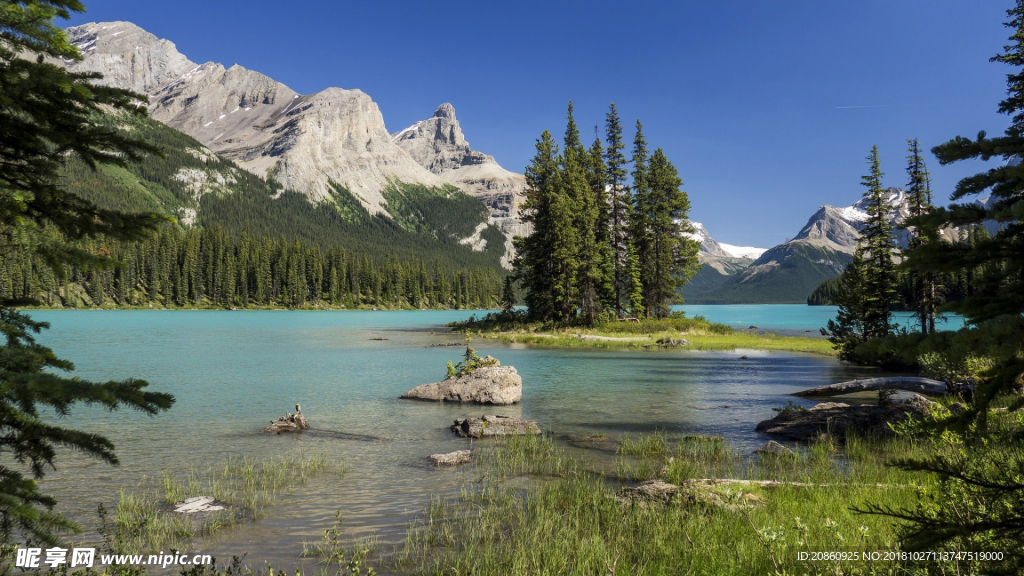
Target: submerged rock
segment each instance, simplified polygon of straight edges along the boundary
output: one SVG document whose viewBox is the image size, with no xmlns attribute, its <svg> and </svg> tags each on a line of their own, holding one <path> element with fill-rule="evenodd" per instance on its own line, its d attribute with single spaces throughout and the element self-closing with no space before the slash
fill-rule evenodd
<svg viewBox="0 0 1024 576">
<path fill-rule="evenodd" d="M 796 455 L 792 450 L 773 440 L 771 440 L 754 450 L 754 453 L 763 456 L 788 457 L 792 457 Z"/>
<path fill-rule="evenodd" d="M 269 425 L 264 428 L 261 432 L 279 434 L 283 432 L 301 432 L 310 428 L 301 411 L 300 404 L 295 404 L 296 414 L 286 413 L 285 416 L 280 417 L 275 421 L 271 421 Z"/>
<path fill-rule="evenodd" d="M 435 383 L 422 385 L 412 389 L 400 397 L 404 399 L 502 405 L 507 405 L 519 402 L 522 396 L 522 380 L 513 366 L 500 366 L 496 360 L 488 357 L 483 361 L 493 361 L 493 365 L 478 367 L 470 373 Z"/>
<path fill-rule="evenodd" d="M 434 454 L 429 457 L 431 464 L 438 466 L 452 466 L 467 463 L 471 461 L 471 450 L 460 450 L 444 454 Z"/>
<path fill-rule="evenodd" d="M 511 435 L 521 435 L 540 434 L 541 431 L 535 421 L 514 417 L 486 415 L 479 418 L 469 417 L 455 420 L 451 428 L 456 434 L 462 437 L 478 438 Z"/>
<path fill-rule="evenodd" d="M 781 412 L 773 418 L 761 422 L 756 426 L 756 431 L 786 439 L 797 441 L 808 441 L 821 435 L 830 434 L 841 441 L 846 437 L 848 431 L 870 435 L 892 435 L 890 424 L 900 423 L 910 418 L 919 419 L 926 416 L 936 404 L 918 395 L 907 400 L 883 405 L 853 405 L 837 402 L 824 402 L 806 410 L 790 410 Z"/>
</svg>

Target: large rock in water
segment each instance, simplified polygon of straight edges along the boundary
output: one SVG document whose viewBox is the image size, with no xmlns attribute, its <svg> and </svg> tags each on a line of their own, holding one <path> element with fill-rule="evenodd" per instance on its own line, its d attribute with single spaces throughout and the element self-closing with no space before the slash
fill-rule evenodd
<svg viewBox="0 0 1024 576">
<path fill-rule="evenodd" d="M 456 420 L 451 428 L 458 436 L 476 438 L 511 435 L 523 435 L 540 434 L 541 431 L 535 421 L 514 417 L 487 415 L 478 418 L 470 417 Z"/>
<path fill-rule="evenodd" d="M 471 462 L 471 450 L 460 450 L 444 454 L 434 454 L 429 457 L 429 461 L 436 466 L 453 466 Z"/>
<path fill-rule="evenodd" d="M 403 394 L 400 398 L 407 399 L 502 405 L 514 404 L 521 400 L 522 392 L 522 380 L 513 366 L 492 365 L 475 369 L 472 373 L 438 382 L 419 386 Z"/>
</svg>

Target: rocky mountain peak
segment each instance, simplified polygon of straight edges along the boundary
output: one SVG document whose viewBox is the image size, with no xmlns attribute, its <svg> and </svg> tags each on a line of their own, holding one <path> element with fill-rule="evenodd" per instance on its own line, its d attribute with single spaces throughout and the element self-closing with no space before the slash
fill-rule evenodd
<svg viewBox="0 0 1024 576">
<path fill-rule="evenodd" d="M 868 200 L 864 198 L 847 207 L 838 207 L 827 205 L 820 207 L 792 241 L 802 241 L 850 254 L 854 253 L 862 229 L 869 216 L 867 210 Z M 890 222 L 896 227 L 897 238 L 903 245 L 907 240 L 907 232 L 897 227 L 909 214 L 908 197 L 902 189 L 892 187 L 887 190 L 887 203 L 896 210 Z"/>
<path fill-rule="evenodd" d="M 455 115 L 455 110 L 452 104 L 448 103 L 442 103 L 436 110 L 433 117 L 438 118 L 445 118 L 449 119 L 454 122 L 457 122 Z"/>
<path fill-rule="evenodd" d="M 87 23 L 66 29 L 70 39 L 84 53 L 82 62 L 63 62 L 71 70 L 103 73 L 105 83 L 148 95 L 152 117 L 199 140 L 215 152 L 238 162 L 243 167 L 260 176 L 272 175 L 286 187 L 306 194 L 313 203 L 329 199 L 333 182 L 349 190 L 369 212 L 388 214 L 383 192 L 398 182 L 441 188 L 446 183 L 428 171 L 392 142 L 377 104 L 361 91 L 330 88 L 314 95 L 300 95 L 283 84 L 236 63 L 227 69 L 218 63 L 195 64 L 178 52 L 174 45 L 128 22 Z"/>
<path fill-rule="evenodd" d="M 512 254 L 511 238 L 515 235 L 527 235 L 529 231 L 518 218 L 519 207 L 525 199 L 526 184 L 523 175 L 503 169 L 492 156 L 473 150 L 464 136 L 453 106 L 449 103 L 443 103 L 435 111 L 432 117 L 418 122 L 392 135 L 392 141 L 411 156 L 419 164 L 448 183 L 481 200 L 489 208 L 491 221 L 505 232 L 507 239 L 507 254 Z"/>
</svg>

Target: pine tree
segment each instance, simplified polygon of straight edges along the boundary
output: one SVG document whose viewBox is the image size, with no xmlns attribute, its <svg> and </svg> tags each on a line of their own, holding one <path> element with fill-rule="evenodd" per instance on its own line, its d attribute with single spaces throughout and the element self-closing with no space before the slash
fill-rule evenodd
<svg viewBox="0 0 1024 576">
<path fill-rule="evenodd" d="M 579 240 L 577 256 L 577 286 L 578 302 L 574 309 L 578 308 L 592 327 L 601 307 L 602 292 L 605 282 L 604 255 L 602 237 L 602 204 L 607 205 L 604 198 L 601 154 L 583 149 L 573 115 L 573 107 L 570 101 L 568 119 L 569 123 L 565 152 L 565 185 L 571 188 L 570 195 L 574 198 L 576 209 L 575 226 Z M 573 132 L 576 139 L 571 146 L 568 138 L 569 131 Z M 600 163 L 595 165 L 595 156 Z M 599 139 L 595 144 L 600 147 Z"/>
<path fill-rule="evenodd" d="M 514 239 L 517 254 L 513 266 L 515 278 L 519 280 L 525 293 L 525 302 L 530 316 L 535 319 L 548 320 L 555 315 L 555 303 L 553 295 L 554 263 L 552 249 L 554 240 L 553 229 L 553 203 L 559 181 L 558 168 L 558 148 L 550 133 L 545 130 L 535 144 L 536 154 L 525 172 L 527 184 L 526 201 L 520 206 L 520 217 L 523 222 L 531 225 L 532 231 L 529 236 Z"/>
<path fill-rule="evenodd" d="M 589 161 L 587 167 L 587 174 L 593 200 L 596 204 L 595 238 L 596 242 L 596 261 L 593 265 L 595 276 L 592 280 L 596 290 L 600 308 L 606 311 L 614 310 L 617 302 L 614 281 L 614 261 L 609 228 L 611 206 L 608 193 L 609 189 L 607 167 L 604 161 L 604 150 L 595 125 L 595 139 L 589 151 Z"/>
<path fill-rule="evenodd" d="M 888 192 L 883 186 L 877 146 L 873 146 L 868 158 L 870 173 L 862 177 L 862 185 L 866 187 L 864 198 L 868 201 L 866 209 L 868 217 L 862 230 L 856 254 L 864 263 L 862 299 L 864 299 L 864 334 L 867 339 L 886 337 L 892 332 L 891 312 L 897 298 L 896 286 L 897 282 L 895 256 L 896 250 L 895 235 L 893 227 L 894 207 L 889 203 Z"/>
<path fill-rule="evenodd" d="M 837 317 L 827 322 L 827 326 L 820 330 L 822 335 L 828 337 L 842 360 L 856 360 L 856 348 L 867 341 L 865 322 L 866 315 L 864 293 L 865 263 L 859 252 L 846 267 L 835 285 L 831 294 L 831 303 L 837 307 Z"/>
<path fill-rule="evenodd" d="M 514 282 L 513 278 L 510 276 L 506 276 L 503 282 L 503 286 L 501 296 L 501 301 L 502 311 L 506 314 L 510 315 L 514 313 L 515 301 L 515 294 L 513 286 Z"/>
<path fill-rule="evenodd" d="M 616 107 L 613 101 L 606 116 L 606 144 L 605 158 L 608 194 L 610 207 L 609 211 L 608 232 L 611 256 L 612 276 L 615 312 L 622 316 L 624 299 L 628 299 L 629 281 L 629 264 L 627 251 L 629 239 L 629 231 L 632 206 L 630 191 L 626 184 L 627 168 L 627 161 L 623 152 L 625 148 L 620 120 Z"/>
<path fill-rule="evenodd" d="M 144 98 L 128 91 L 100 86 L 98 74 L 70 72 L 46 61 L 46 57 L 80 60 L 82 56 L 53 21 L 85 10 L 77 0 L 20 0 L 0 6 L 0 196 L 0 251 L 21 249 L 61 268 L 70 265 L 96 270 L 112 267 L 117 262 L 101 252 L 85 249 L 76 241 L 104 237 L 126 240 L 146 239 L 164 218 L 154 214 L 130 214 L 103 209 L 62 189 L 58 171 L 68 158 L 77 158 L 93 169 L 100 165 L 122 166 L 155 148 L 150 145 L 97 125 L 94 119 L 105 111 L 129 116 L 145 114 Z M 61 375 L 74 367 L 34 340 L 34 335 L 49 326 L 11 308 L 21 302 L 0 302 L 0 384 L 0 450 L 9 456 L 0 467 L 0 542 L 7 545 L 16 534 L 49 545 L 58 543 L 58 532 L 77 529 L 75 523 L 53 511 L 57 501 L 41 493 L 36 482 L 55 464 L 58 446 L 78 451 L 111 464 L 118 463 L 112 443 L 104 437 L 55 425 L 51 418 L 41 418 L 41 407 L 65 417 L 77 403 L 98 404 L 111 409 L 127 407 L 153 414 L 169 408 L 175 399 L 170 395 L 144 391 L 148 383 L 138 380 L 96 383 Z"/>
<path fill-rule="evenodd" d="M 632 158 L 633 165 L 632 180 L 632 205 L 629 222 L 629 242 L 638 261 L 645 305 L 644 315 L 650 315 L 650 286 L 649 279 L 653 271 L 651 249 L 651 227 L 650 216 L 652 212 L 650 194 L 647 144 L 642 131 L 642 123 L 637 119 Z"/>
<path fill-rule="evenodd" d="M 644 304 L 643 281 L 639 258 L 636 254 L 631 244 L 627 244 L 627 253 L 629 265 L 628 270 L 628 276 L 629 280 L 627 293 L 628 299 L 629 310 L 633 317 L 638 318 L 645 313 L 644 308 Z"/>
<path fill-rule="evenodd" d="M 929 174 L 920 153 L 918 139 L 907 139 L 908 144 L 907 169 L 909 180 L 907 187 L 910 218 L 920 218 L 932 210 Z M 940 303 L 935 272 L 916 273 L 912 268 L 909 272 L 913 293 L 913 308 L 915 316 L 920 323 L 922 333 L 935 333 L 936 310 Z M 911 236 L 908 249 L 914 250 L 931 241 L 939 241 L 934 233 L 929 236 L 926 229 L 919 227 L 910 227 Z"/>
<path fill-rule="evenodd" d="M 655 151 L 650 160 L 648 173 L 649 199 L 647 203 L 650 212 L 645 219 L 649 224 L 650 258 L 647 297 L 648 308 L 657 318 L 666 318 L 671 311 L 671 305 L 680 299 L 678 289 L 695 274 L 699 265 L 697 258 L 699 244 L 686 234 L 695 232 L 686 215 L 690 207 L 687 194 L 680 189 L 682 182 L 676 169 L 659 148 Z"/>
<path fill-rule="evenodd" d="M 588 230 L 580 228 L 579 216 L 589 193 L 582 161 L 585 154 L 573 115 L 573 107 L 571 101 L 568 106 L 567 123 L 558 181 L 554 191 L 551 214 L 553 276 L 552 293 L 556 315 L 563 320 L 569 320 L 579 308 L 580 287 L 579 282 L 581 245 Z"/>
</svg>

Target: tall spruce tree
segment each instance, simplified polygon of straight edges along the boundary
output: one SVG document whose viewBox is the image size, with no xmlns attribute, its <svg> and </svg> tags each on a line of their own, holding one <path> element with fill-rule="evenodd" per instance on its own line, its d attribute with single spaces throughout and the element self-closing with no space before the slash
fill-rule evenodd
<svg viewBox="0 0 1024 576">
<path fill-rule="evenodd" d="M 582 295 L 584 299 L 582 309 L 593 325 L 596 313 L 614 308 L 613 262 L 609 231 L 610 205 L 607 190 L 607 169 L 604 159 L 604 149 L 595 125 L 595 139 L 588 151 L 586 166 L 586 173 L 589 190 L 589 197 L 586 209 L 587 217 L 581 219 L 581 226 L 586 226 L 593 230 L 593 245 L 584 242 L 581 248 L 582 271 L 588 290 L 583 291 Z M 585 209 L 581 205 L 581 212 Z"/>
<path fill-rule="evenodd" d="M 918 139 L 907 139 L 908 144 L 907 169 L 908 179 L 907 192 L 910 218 L 920 218 L 932 210 L 930 182 L 929 174 L 920 153 Z M 934 333 L 937 309 L 940 302 L 940 297 L 935 272 L 918 273 L 912 269 L 908 269 L 913 293 L 913 304 L 914 314 L 920 324 L 922 333 Z M 936 230 L 927 228 L 909 226 L 910 238 L 908 249 L 914 250 L 929 242 L 938 241 Z"/>
<path fill-rule="evenodd" d="M 525 172 L 527 185 L 525 202 L 521 205 L 519 214 L 522 221 L 531 225 L 532 230 L 529 236 L 513 238 L 517 254 L 513 263 L 514 275 L 523 288 L 525 302 L 531 319 L 548 320 L 555 316 L 554 281 L 555 267 L 553 251 L 554 241 L 554 207 L 559 185 L 559 162 L 558 147 L 550 133 L 545 130 L 535 144 L 536 153 Z"/>
<path fill-rule="evenodd" d="M 556 314 L 561 320 L 569 320 L 579 309 L 582 292 L 581 281 L 586 282 L 586 274 L 581 256 L 585 243 L 590 250 L 594 247 L 593 228 L 590 224 L 595 208 L 589 201 L 590 192 L 585 172 L 586 152 L 582 144 L 579 131 L 574 119 L 572 101 L 568 105 L 566 129 L 558 184 L 552 204 L 552 256 L 554 264 L 554 281 L 552 290 Z M 586 292 L 592 293 L 588 285 Z"/>
<path fill-rule="evenodd" d="M 868 158 L 870 173 L 862 177 L 862 184 L 866 189 L 864 197 L 867 201 L 866 210 L 868 217 L 862 230 L 856 254 L 864 263 L 862 298 L 864 302 L 863 312 L 864 334 L 867 339 L 881 338 L 889 335 L 893 331 L 892 310 L 897 300 L 896 249 L 896 239 L 892 222 L 895 208 L 890 204 L 888 192 L 883 186 L 877 146 L 873 146 Z"/>
<path fill-rule="evenodd" d="M 123 240 L 147 238 L 164 218 L 153 214 L 130 214 L 101 209 L 64 189 L 58 177 L 60 166 L 70 158 L 78 158 L 93 168 L 103 164 L 121 166 L 155 148 L 97 124 L 94 119 L 102 113 L 144 115 L 143 96 L 99 85 L 100 74 L 74 73 L 46 61 L 46 57 L 80 61 L 81 55 L 53 20 L 69 18 L 72 12 L 84 12 L 84 6 L 76 0 L 17 0 L 0 4 L 0 253 L 22 250 L 39 257 L 62 272 L 66 264 L 86 269 L 108 269 L 118 263 L 102 252 L 87 250 L 77 241 L 106 237 Z M 57 425 L 51 416 L 66 417 L 77 404 L 97 404 L 112 409 L 127 407 L 154 414 L 170 407 L 175 399 L 170 395 L 146 391 L 147 383 L 138 379 L 95 383 L 63 375 L 75 367 L 35 341 L 35 335 L 48 326 L 11 307 L 25 302 L 6 301 L 0 304 L 0 450 L 6 457 L 0 468 L 0 541 L 7 545 L 16 534 L 38 543 L 57 544 L 60 532 L 77 530 L 75 523 L 55 512 L 56 500 L 40 492 L 36 481 L 55 466 L 58 447 L 75 450 L 113 465 L 118 462 L 112 442 L 102 436 Z"/>
<path fill-rule="evenodd" d="M 615 314 L 622 315 L 624 302 L 628 302 L 629 294 L 629 261 L 627 251 L 630 233 L 629 231 L 632 208 L 631 194 L 626 182 L 627 174 L 627 160 L 624 154 L 623 132 L 619 115 L 614 102 L 612 102 L 606 115 L 606 138 L 605 163 L 607 167 L 607 183 L 609 208 L 608 230 L 611 258 Z"/>
<path fill-rule="evenodd" d="M 700 245 L 688 236 L 695 231 L 687 216 L 690 206 L 687 194 L 680 189 L 682 182 L 676 169 L 660 149 L 656 149 L 650 160 L 647 176 L 649 191 L 648 213 L 645 218 L 649 225 L 649 252 L 650 256 L 647 298 L 647 304 L 651 314 L 659 318 L 666 318 L 671 311 L 671 305 L 681 299 L 677 290 L 695 274 L 699 266 L 697 255 Z"/>
<path fill-rule="evenodd" d="M 645 309 L 643 314 L 648 317 L 651 312 L 650 308 L 651 288 L 650 280 L 653 270 L 651 248 L 651 225 L 650 218 L 652 213 L 649 174 L 647 143 L 642 131 L 642 123 L 637 119 L 632 156 L 633 167 L 632 176 L 632 203 L 629 226 L 629 240 L 638 261 Z"/>
</svg>

